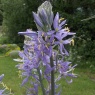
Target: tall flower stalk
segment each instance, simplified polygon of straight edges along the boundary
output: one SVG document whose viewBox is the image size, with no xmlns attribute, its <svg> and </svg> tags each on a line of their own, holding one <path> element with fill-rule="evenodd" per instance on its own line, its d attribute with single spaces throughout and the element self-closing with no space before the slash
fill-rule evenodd
<svg viewBox="0 0 95 95">
<path fill-rule="evenodd" d="M 42 90 L 43 95 L 45 95 L 45 91 L 44 87 L 41 76 L 40 69 L 38 67 L 37 69 L 39 77 L 39 79 Z"/>
<path fill-rule="evenodd" d="M 54 70 L 52 70 L 51 73 L 51 88 L 50 95 L 55 95 L 55 85 L 54 80 L 55 82 L 54 77 Z M 54 66 L 53 59 L 51 55 L 50 60 L 50 65 L 52 69 Z"/>
<path fill-rule="evenodd" d="M 63 78 L 65 78 L 68 83 L 71 83 L 72 81 L 71 79 L 69 82 L 66 78 L 67 76 L 72 77 L 77 77 L 75 76 L 77 75 L 72 72 L 74 69 L 76 65 L 72 66 L 71 67 L 71 62 L 65 61 L 64 57 L 67 56 L 69 56 L 69 52 L 66 50 L 65 46 L 71 43 L 75 33 L 69 31 L 68 28 L 65 27 L 66 22 L 67 21 L 62 18 L 60 19 L 58 11 L 54 17 L 54 15 L 52 11 L 52 6 L 49 1 L 45 1 L 38 9 L 37 13 L 33 12 L 33 15 L 35 23 L 38 29 L 38 31 L 33 31 L 29 29 L 28 29 L 24 32 L 19 32 L 20 35 L 24 35 L 25 36 L 24 47 L 23 46 L 24 50 L 22 51 L 20 51 L 19 55 L 22 59 L 19 60 L 15 59 L 15 60 L 20 62 L 21 63 L 17 65 L 18 69 L 22 71 L 22 75 L 24 78 L 22 82 L 22 86 L 23 85 L 28 82 L 30 82 L 31 86 L 27 92 L 27 95 L 39 95 L 39 87 L 41 87 L 42 93 L 41 95 L 60 95 L 61 93 L 61 91 L 58 92 L 57 89 L 59 86 L 57 82 L 61 80 Z"/>
</svg>

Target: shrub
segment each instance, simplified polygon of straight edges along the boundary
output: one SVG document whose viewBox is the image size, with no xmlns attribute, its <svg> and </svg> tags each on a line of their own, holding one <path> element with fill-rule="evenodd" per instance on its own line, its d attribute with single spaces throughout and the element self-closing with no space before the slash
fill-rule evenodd
<svg viewBox="0 0 95 95">
<path fill-rule="evenodd" d="M 11 43 L 16 43 L 16 44 L 23 41 L 23 37 L 18 36 L 18 31 L 23 30 L 21 31 L 25 31 L 26 28 L 28 28 L 26 24 L 27 22 L 26 18 L 27 18 L 25 14 L 26 13 L 24 4 L 23 0 L 2 0 L 1 3 L 2 1 L 3 11 L 4 9 L 3 14 L 3 32 L 7 35 L 8 39 L 8 42 Z"/>
<path fill-rule="evenodd" d="M 19 52 L 20 48 L 20 47 L 15 44 L 2 44 L 4 45 L 0 45 L 0 53 L 3 54 L 9 55 L 11 51 L 16 50 L 18 50 Z"/>
<path fill-rule="evenodd" d="M 26 31 L 27 27 L 28 29 L 32 27 L 33 28 L 35 28 L 34 23 L 34 21 L 32 15 L 32 10 L 36 10 L 37 4 L 38 6 L 40 1 L 36 0 L 33 1 L 29 0 L 25 1 L 27 0 L 1 0 L 2 5 L 3 9 L 3 32 L 7 35 L 8 39 L 8 42 L 11 43 L 17 43 L 15 44 L 23 43 L 24 38 L 23 36 L 19 36 L 18 33 L 18 32 L 22 31 Z"/>
</svg>

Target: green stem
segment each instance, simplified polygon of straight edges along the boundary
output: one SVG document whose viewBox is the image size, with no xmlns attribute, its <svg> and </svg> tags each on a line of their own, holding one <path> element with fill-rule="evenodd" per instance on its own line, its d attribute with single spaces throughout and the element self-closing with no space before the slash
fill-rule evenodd
<svg viewBox="0 0 95 95">
<path fill-rule="evenodd" d="M 51 95 L 54 95 L 55 93 L 55 89 L 54 76 L 54 70 L 52 70 L 51 73 L 51 92 L 50 90 Z M 51 68 L 55 67 L 54 66 L 53 59 L 51 55 L 50 62 Z"/>
<path fill-rule="evenodd" d="M 37 68 L 38 76 L 39 74 L 39 79 L 42 91 L 43 95 L 45 95 L 45 91 L 44 87 L 41 76 L 40 70 L 41 69 Z"/>
</svg>

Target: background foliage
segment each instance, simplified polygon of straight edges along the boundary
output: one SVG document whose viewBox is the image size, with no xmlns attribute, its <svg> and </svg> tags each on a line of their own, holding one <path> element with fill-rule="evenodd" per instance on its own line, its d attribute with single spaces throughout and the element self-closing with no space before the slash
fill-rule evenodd
<svg viewBox="0 0 95 95">
<path fill-rule="evenodd" d="M 52 7 L 56 10 L 54 10 L 55 12 L 59 11 L 62 17 L 66 18 L 67 20 L 68 25 L 70 28 L 70 30 L 75 32 L 76 30 L 75 44 L 73 51 L 73 52 L 77 51 L 76 54 L 77 55 L 79 55 L 83 61 L 84 59 L 86 60 L 90 58 L 91 59 L 93 59 L 95 55 L 95 43 L 94 45 L 95 39 L 95 30 L 94 32 L 95 27 L 94 22 L 95 24 L 95 0 L 90 0 L 92 1 L 86 0 L 58 0 L 54 2 L 53 5 L 55 7 Z M 93 18 L 90 17 L 94 16 L 93 17 Z M 88 18 L 90 19 L 85 19 Z M 74 56 L 75 58 L 75 55 Z"/>
<path fill-rule="evenodd" d="M 37 5 L 35 4 L 40 4 L 36 2 L 37 1 L 35 0 L 36 1 L 34 2 L 28 2 L 28 0 L 27 1 L 26 3 L 26 0 L 1 0 L 2 4 L 3 14 L 3 32 L 7 35 L 8 39 L 8 43 L 12 43 L 21 44 L 19 43 L 23 42 L 23 37 L 20 37 L 18 34 L 19 31 L 24 31 L 28 28 L 31 28 L 33 23 L 32 12 L 32 8 L 33 10 L 37 7 Z M 36 6 L 36 7 L 35 7 L 31 5 L 35 5 Z M 32 7 L 30 9 L 30 4 Z"/>
<path fill-rule="evenodd" d="M 1 0 L 0 1 L 0 26 L 2 23 L 3 17 L 2 13 L 2 9 Z"/>
</svg>

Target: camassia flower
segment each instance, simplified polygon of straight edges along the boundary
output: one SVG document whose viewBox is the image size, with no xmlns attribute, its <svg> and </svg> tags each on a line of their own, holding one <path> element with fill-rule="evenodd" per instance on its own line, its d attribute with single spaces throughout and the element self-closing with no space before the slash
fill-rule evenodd
<svg viewBox="0 0 95 95">
<path fill-rule="evenodd" d="M 4 93 L 5 89 L 3 89 L 1 90 L 0 88 L 0 95 L 4 95 Z M 0 84 L 4 76 L 4 74 L 3 74 L 1 75 L 0 76 Z"/>
<path fill-rule="evenodd" d="M 39 87 L 41 87 L 42 93 L 41 95 L 60 95 L 61 91 L 56 91 L 56 90 L 59 86 L 58 84 L 57 86 L 57 81 L 62 80 L 60 79 L 65 78 L 68 83 L 71 83 L 72 81 L 73 80 L 69 81 L 66 78 L 67 76 L 72 77 L 76 77 L 76 74 L 72 73 L 76 65 L 72 66 L 71 67 L 71 62 L 65 61 L 64 62 L 64 57 L 67 56 L 69 56 L 69 52 L 66 50 L 65 46 L 69 44 L 72 40 L 75 34 L 76 33 L 70 32 L 69 33 L 65 27 L 66 22 L 67 21 L 59 18 L 59 14 L 58 11 L 54 18 L 51 5 L 47 0 L 46 2 L 42 4 L 39 8 L 37 13 L 33 12 L 34 20 L 37 26 L 38 30 L 39 31 L 33 31 L 30 29 L 28 29 L 24 32 L 19 32 L 20 35 L 24 35 L 25 36 L 24 45 L 24 50 L 19 52 L 19 56 L 22 58 L 19 60 L 15 59 L 15 60 L 20 62 L 17 66 L 19 70 L 23 71 L 22 72 L 22 75 L 24 78 L 23 82 L 22 80 L 22 85 L 26 84 L 27 82 L 31 83 L 31 89 L 30 87 L 26 95 L 38 95 L 39 91 Z M 47 83 L 45 85 L 43 82 L 43 81 Z M 48 4 L 48 8 L 47 6 L 46 4 Z M 70 36 L 69 38 L 67 37 Z M 46 86 L 47 85 L 49 86 Z"/>
<path fill-rule="evenodd" d="M 2 88 L 0 88 L 0 95 L 14 95 L 11 93 L 11 89 L 6 86 L 7 85 L 3 83 L 2 80 L 4 76 L 4 74 L 3 74 L 1 75 L 0 76 L 0 85 L 3 85 L 2 86 Z M 0 87 L 1 87 L 1 86 L 0 86 Z"/>
</svg>

